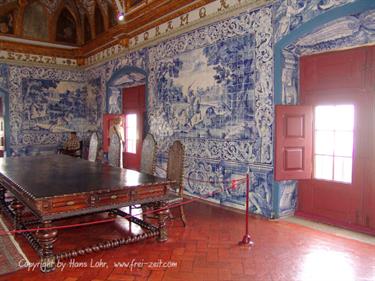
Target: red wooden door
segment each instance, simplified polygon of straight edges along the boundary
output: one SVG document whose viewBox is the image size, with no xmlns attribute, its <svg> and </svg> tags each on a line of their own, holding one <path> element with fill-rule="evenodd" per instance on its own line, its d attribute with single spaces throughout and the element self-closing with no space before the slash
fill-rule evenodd
<svg viewBox="0 0 375 281">
<path fill-rule="evenodd" d="M 4 157 L 5 143 L 5 131 L 4 124 L 3 107 L 3 101 L 1 97 L 0 98 L 0 157 Z"/>
<path fill-rule="evenodd" d="M 373 123 L 375 119 L 375 46 L 367 47 L 367 62 L 364 69 L 364 72 L 366 76 L 366 90 L 369 96 L 369 101 L 368 105 L 370 113 L 367 117 L 367 125 L 369 132 L 369 137 L 366 143 L 368 147 L 367 154 L 366 172 L 365 179 L 364 206 L 364 214 L 363 221 L 365 226 L 373 230 L 373 235 L 375 232 L 375 164 L 375 129 Z"/>
<path fill-rule="evenodd" d="M 312 180 L 301 180 L 298 185 L 298 214 L 317 218 L 322 221 L 326 221 L 340 225 L 351 226 L 365 226 L 365 218 L 363 200 L 365 193 L 365 177 L 368 172 L 370 141 L 372 129 L 368 120 L 371 113 L 372 98 L 366 88 L 366 78 L 363 69 L 366 64 L 367 48 L 359 48 L 350 50 L 302 57 L 300 61 L 300 88 L 302 104 L 313 106 L 314 110 L 313 151 L 314 170 Z"/>
<path fill-rule="evenodd" d="M 143 125 L 145 110 L 145 85 L 135 87 L 125 88 L 123 92 L 123 113 L 125 117 L 125 136 L 124 157 L 123 155 L 124 163 L 124 168 L 136 170 L 139 170 L 140 166 L 141 156 L 141 149 L 143 137 Z"/>
</svg>

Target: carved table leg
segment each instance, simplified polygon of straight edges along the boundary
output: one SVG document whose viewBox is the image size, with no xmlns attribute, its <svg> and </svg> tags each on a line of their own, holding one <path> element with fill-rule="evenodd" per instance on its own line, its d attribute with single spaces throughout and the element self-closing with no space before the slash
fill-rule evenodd
<svg viewBox="0 0 375 281">
<path fill-rule="evenodd" d="M 24 208 L 24 206 L 18 200 L 14 199 L 12 202 L 11 207 L 13 210 L 15 214 L 14 221 L 14 225 L 15 229 L 19 229 L 20 224 L 22 219 L 22 215 Z"/>
<path fill-rule="evenodd" d="M 6 206 L 5 197 L 6 189 L 2 186 L 0 184 L 0 203 L 2 206 Z"/>
<path fill-rule="evenodd" d="M 50 272 L 54 270 L 55 270 L 56 265 L 56 261 L 55 257 L 53 253 L 53 243 L 56 241 L 57 237 L 57 232 L 56 228 L 51 230 L 39 230 L 36 232 L 36 236 L 42 248 L 40 254 L 41 259 L 40 262 L 40 268 L 42 272 Z M 44 221 L 41 225 L 42 228 L 46 228 L 51 227 L 51 221 Z"/>
<path fill-rule="evenodd" d="M 156 239 L 160 242 L 162 242 L 167 241 L 168 237 L 166 223 L 166 221 L 169 216 L 169 210 L 168 208 L 164 209 L 167 205 L 165 202 L 160 202 L 159 207 L 160 209 L 162 209 L 157 212 L 159 231 L 159 237 Z"/>
</svg>

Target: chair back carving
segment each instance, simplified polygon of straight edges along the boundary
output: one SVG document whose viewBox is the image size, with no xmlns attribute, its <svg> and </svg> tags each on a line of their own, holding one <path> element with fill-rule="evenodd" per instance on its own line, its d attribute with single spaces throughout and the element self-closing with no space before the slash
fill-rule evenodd
<svg viewBox="0 0 375 281">
<path fill-rule="evenodd" d="M 168 156 L 167 173 L 167 178 L 170 180 L 176 181 L 176 184 L 171 186 L 172 189 L 177 192 L 178 190 L 179 195 L 182 196 L 183 194 L 183 186 L 184 164 L 184 155 L 185 151 L 183 144 L 179 141 L 175 141 L 172 145 L 169 150 Z"/>
<path fill-rule="evenodd" d="M 98 137 L 96 133 L 93 133 L 90 138 L 89 149 L 88 156 L 88 160 L 92 162 L 95 162 L 97 158 L 98 146 Z"/>
<path fill-rule="evenodd" d="M 117 132 L 114 131 L 110 137 L 110 143 L 108 151 L 108 161 L 111 166 L 119 167 L 122 168 L 122 146 L 121 139 Z"/>
<path fill-rule="evenodd" d="M 152 134 L 147 134 L 144 140 L 143 139 L 141 157 L 140 172 L 141 172 L 149 174 L 154 174 L 155 166 L 155 161 L 157 148 L 157 144 Z"/>
</svg>

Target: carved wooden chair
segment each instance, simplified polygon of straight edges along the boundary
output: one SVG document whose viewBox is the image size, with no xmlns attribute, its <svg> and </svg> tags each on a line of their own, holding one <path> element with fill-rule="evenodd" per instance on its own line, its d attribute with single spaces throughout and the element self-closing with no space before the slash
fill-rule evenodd
<svg viewBox="0 0 375 281">
<path fill-rule="evenodd" d="M 179 141 L 175 141 L 172 145 L 169 150 L 168 156 L 167 173 L 167 179 L 174 181 L 176 183 L 170 186 L 171 194 L 170 198 L 167 202 L 168 206 L 169 205 L 175 204 L 183 200 L 184 181 L 183 182 L 184 174 L 184 158 L 185 150 L 183 144 Z M 183 205 L 179 205 L 180 216 L 176 218 L 181 218 L 184 226 L 186 226 L 186 219 L 183 207 Z M 175 219 L 171 213 L 170 214 L 170 218 Z"/>
<path fill-rule="evenodd" d="M 114 131 L 110 137 L 110 143 L 108 151 L 108 161 L 109 165 L 122 168 L 122 147 L 121 138 L 118 134 L 118 133 Z"/>
<path fill-rule="evenodd" d="M 149 174 L 153 175 L 155 170 L 155 164 L 157 148 L 157 144 L 152 134 L 147 134 L 143 141 L 141 155 L 140 172 Z M 136 209 L 140 208 L 144 211 L 142 212 L 146 212 L 151 209 L 152 209 L 152 204 L 140 204 L 142 205 L 131 206 L 130 209 Z"/>
<path fill-rule="evenodd" d="M 152 134 L 147 134 L 143 141 L 141 155 L 140 172 L 150 174 L 154 174 L 155 168 L 156 153 L 157 149 L 157 144 Z"/>
<path fill-rule="evenodd" d="M 88 156 L 88 160 L 92 162 L 95 162 L 97 158 L 98 148 L 98 137 L 96 133 L 93 133 L 90 138 L 89 149 Z"/>
</svg>

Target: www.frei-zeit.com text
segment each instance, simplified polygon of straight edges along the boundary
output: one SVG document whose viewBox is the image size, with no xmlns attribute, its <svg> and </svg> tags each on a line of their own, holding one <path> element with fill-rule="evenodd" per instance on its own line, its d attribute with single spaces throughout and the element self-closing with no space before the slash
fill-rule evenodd
<svg viewBox="0 0 375 281">
<path fill-rule="evenodd" d="M 149 269 L 157 268 L 174 268 L 178 266 L 177 262 L 173 261 L 164 261 L 160 259 L 155 261 L 149 261 L 139 260 L 133 259 L 129 261 L 116 261 L 109 263 L 101 259 L 96 261 L 92 259 L 89 261 L 79 262 L 74 259 L 66 262 L 58 261 L 56 263 L 56 269 L 60 269 L 62 272 L 66 268 L 107 268 L 111 267 L 118 268 L 126 268 L 132 270 L 144 268 L 151 268 Z M 22 268 L 27 268 L 28 271 L 32 271 L 40 268 L 40 262 L 29 262 L 25 260 L 21 260 L 18 265 Z"/>
</svg>

